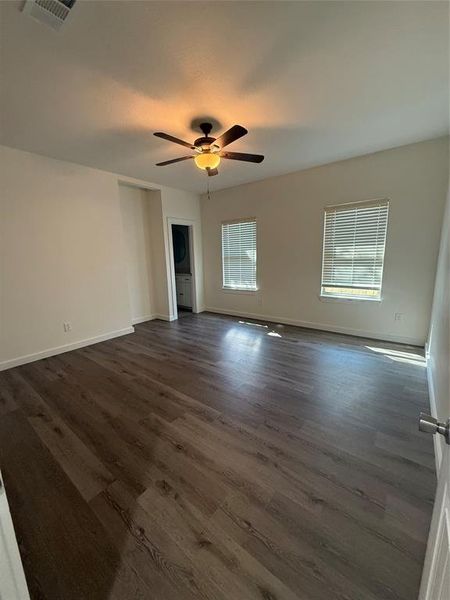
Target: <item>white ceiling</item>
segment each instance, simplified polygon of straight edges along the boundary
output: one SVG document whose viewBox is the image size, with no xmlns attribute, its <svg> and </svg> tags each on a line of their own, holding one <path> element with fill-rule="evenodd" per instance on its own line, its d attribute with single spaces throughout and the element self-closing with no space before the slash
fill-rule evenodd
<svg viewBox="0 0 450 600">
<path fill-rule="evenodd" d="M 228 2 L 78 1 L 65 25 L 58 33 L 22 14 L 22 1 L 1 2 L 1 82 L 0 97 L 2 117 L 0 143 L 150 181 L 199 192 L 205 190 L 206 176 L 189 161 L 166 167 L 155 167 L 153 163 L 186 154 L 186 149 L 154 137 L 151 132 L 161 130 L 190 141 L 200 134 L 191 130 L 191 120 L 211 115 L 224 129 L 238 122 L 249 129 L 249 134 L 226 149 L 266 154 L 262 165 L 222 161 L 219 177 L 211 178 L 212 189 L 219 189 L 353 156 L 447 134 L 449 109 L 448 2 L 279 2 Z"/>
</svg>

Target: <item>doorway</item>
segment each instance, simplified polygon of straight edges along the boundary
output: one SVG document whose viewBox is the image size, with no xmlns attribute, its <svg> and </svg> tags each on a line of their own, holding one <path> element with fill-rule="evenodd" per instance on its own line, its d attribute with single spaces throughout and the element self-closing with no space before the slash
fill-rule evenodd
<svg viewBox="0 0 450 600">
<path fill-rule="evenodd" d="M 192 226 L 179 223 L 174 223 L 170 224 L 171 236 L 172 263 L 175 288 L 172 295 L 173 299 L 175 318 L 181 318 L 188 315 L 193 312 L 195 300 L 194 297 L 193 274 L 193 255 L 192 232 Z"/>
</svg>

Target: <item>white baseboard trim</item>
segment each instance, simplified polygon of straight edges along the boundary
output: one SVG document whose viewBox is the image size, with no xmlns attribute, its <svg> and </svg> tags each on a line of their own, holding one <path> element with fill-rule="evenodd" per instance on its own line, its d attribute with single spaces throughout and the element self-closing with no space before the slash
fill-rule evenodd
<svg viewBox="0 0 450 600">
<path fill-rule="evenodd" d="M 170 322 L 176 320 L 176 319 L 175 315 L 157 314 L 155 314 L 154 317 L 156 319 L 162 320 Z"/>
<path fill-rule="evenodd" d="M 215 307 L 206 307 L 205 311 L 209 312 L 257 320 L 296 326 L 323 331 L 327 331 L 335 333 L 340 333 L 353 336 L 405 344 L 423 347 L 424 343 L 421 339 L 411 337 L 377 333 L 372 331 L 348 328 L 319 323 L 291 319 L 277 316 L 267 315 L 262 315 L 254 313 L 247 313 L 240 311 L 228 310 Z"/>
<path fill-rule="evenodd" d="M 169 315 L 157 313 L 153 314 L 142 317 L 134 318 L 132 320 L 132 324 L 134 325 L 148 321 L 153 320 L 163 320 L 169 322 L 171 322 L 177 319 L 174 315 Z M 202 308 L 202 310 L 196 312 L 202 312 L 206 309 Z"/>
<path fill-rule="evenodd" d="M 436 398 L 436 394 L 434 382 L 433 373 L 432 363 L 430 358 L 428 355 L 427 360 L 427 367 L 426 367 L 428 387 L 429 391 L 430 409 L 431 414 L 434 418 L 438 418 L 437 409 Z M 442 444 L 443 438 L 438 435 L 434 435 L 433 438 L 435 458 L 436 468 L 436 472 L 438 476 L 439 476 L 443 450 Z"/>
<path fill-rule="evenodd" d="M 130 326 L 122 329 L 110 332 L 93 337 L 70 343 L 31 354 L 26 355 L 5 361 L 0 362 L 0 371 L 4 370 L 52 356 L 91 345 L 117 337 L 132 333 L 134 332 L 134 327 Z"/>
<path fill-rule="evenodd" d="M 134 325 L 148 321 L 158 319 L 158 320 L 162 320 L 170 322 L 176 320 L 176 317 L 173 315 L 169 315 L 157 313 L 156 314 L 152 314 L 146 315 L 142 317 L 133 318 L 132 320 L 132 324 Z"/>
<path fill-rule="evenodd" d="M 132 318 L 132 325 L 134 325 L 142 323 L 148 321 L 153 320 L 158 317 L 155 316 L 157 315 L 151 314 L 143 316 Z"/>
</svg>

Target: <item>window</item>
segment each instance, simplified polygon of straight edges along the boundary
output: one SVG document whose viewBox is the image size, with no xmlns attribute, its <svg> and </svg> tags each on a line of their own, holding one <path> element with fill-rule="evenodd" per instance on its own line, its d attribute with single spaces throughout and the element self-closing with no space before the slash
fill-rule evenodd
<svg viewBox="0 0 450 600">
<path fill-rule="evenodd" d="M 256 220 L 245 219 L 247 220 L 222 223 L 222 251 L 223 285 L 224 288 L 240 290 L 256 290 Z"/>
<path fill-rule="evenodd" d="M 321 296 L 326 297 L 351 298 L 374 300 L 381 300 L 382 279 L 389 206 L 388 199 L 367 202 L 353 203 L 325 208 L 321 290 Z"/>
</svg>

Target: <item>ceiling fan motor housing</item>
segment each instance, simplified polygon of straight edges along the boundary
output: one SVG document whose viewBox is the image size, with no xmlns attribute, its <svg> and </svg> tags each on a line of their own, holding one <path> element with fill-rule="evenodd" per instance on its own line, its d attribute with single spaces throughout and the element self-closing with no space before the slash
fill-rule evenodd
<svg viewBox="0 0 450 600">
<path fill-rule="evenodd" d="M 198 138 L 194 142 L 194 146 L 198 148 L 202 148 L 207 147 L 206 149 L 210 149 L 208 148 L 214 143 L 216 138 L 206 136 Z"/>
<path fill-rule="evenodd" d="M 197 149 L 201 150 L 206 151 L 212 150 L 214 148 L 211 148 L 216 139 L 216 138 L 208 136 L 212 129 L 212 123 L 205 122 L 200 124 L 200 128 L 204 135 L 194 141 L 194 145 Z"/>
</svg>

